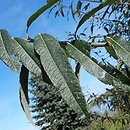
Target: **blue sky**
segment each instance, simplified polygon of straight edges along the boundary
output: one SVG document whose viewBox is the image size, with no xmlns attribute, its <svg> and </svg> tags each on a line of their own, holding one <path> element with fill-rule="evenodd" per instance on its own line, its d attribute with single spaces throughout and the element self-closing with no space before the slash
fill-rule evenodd
<svg viewBox="0 0 130 130">
<path fill-rule="evenodd" d="M 18 94 L 19 86 L 19 79 L 18 74 L 13 72 L 5 65 L 0 60 L 0 90 L 1 88 L 0 95 L 0 130 L 38 130 L 38 128 L 32 126 L 26 118 L 22 109 L 19 102 L 19 92 Z M 25 38 L 25 36 L 26 22 L 30 15 L 43 5 L 43 0 L 0 0 L 1 5 L 0 10 L 0 28 L 3 29 L 7 29 L 11 35 L 11 36 Z M 48 33 L 61 40 L 66 40 L 66 35 L 65 31 L 74 31 L 76 23 L 74 22 L 68 22 L 63 18 L 59 18 L 55 19 L 53 15 L 48 19 L 46 14 L 44 14 L 31 26 L 29 32 L 30 36 L 34 37 L 36 34 L 41 33 Z M 82 69 L 81 72 L 81 83 L 84 93 L 87 94 L 87 91 L 92 92 L 99 94 L 105 91 L 105 85 L 102 84 L 95 79 Z"/>
</svg>

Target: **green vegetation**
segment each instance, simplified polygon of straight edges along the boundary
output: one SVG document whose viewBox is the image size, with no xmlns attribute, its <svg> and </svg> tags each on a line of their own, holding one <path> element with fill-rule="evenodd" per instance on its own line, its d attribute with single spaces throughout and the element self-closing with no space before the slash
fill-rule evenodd
<svg viewBox="0 0 130 130">
<path fill-rule="evenodd" d="M 26 39 L 18 38 L 12 38 L 6 30 L 2 29 L 0 31 L 0 58 L 11 70 L 18 72 L 20 71 L 20 97 L 21 105 L 27 117 L 32 124 L 34 124 L 30 112 L 28 90 L 29 92 L 28 84 L 29 80 L 28 79 L 30 73 L 32 75 L 30 85 L 31 83 L 32 102 L 33 100 L 32 108 L 32 112 L 37 113 L 34 117 L 36 121 L 35 125 L 41 126 L 41 129 L 50 130 L 74 130 L 72 129 L 81 130 L 121 130 L 129 128 L 130 116 L 130 101 L 129 103 L 130 95 L 130 29 L 130 2 L 127 0 L 122 1 L 118 0 L 99 0 L 95 1 L 87 0 L 78 0 L 67 2 L 63 0 L 47 0 L 45 5 L 44 5 L 29 18 L 27 22 Z M 55 17 L 61 16 L 78 22 L 77 26 L 74 32 L 67 33 L 69 37 L 67 41 L 60 41 L 48 34 L 39 34 L 34 38 L 30 38 L 28 31 L 31 24 L 41 15 L 47 10 L 49 10 L 49 14 L 53 15 L 54 12 Z M 87 102 L 80 86 L 80 70 L 81 66 L 89 73 L 105 84 L 114 86 L 111 90 L 107 89 L 106 92 L 98 97 L 94 94 L 92 94 Z M 95 112 L 91 112 L 91 109 L 96 105 L 100 107 L 106 106 L 106 114 L 100 114 Z M 76 62 L 75 73 L 73 70 L 68 58 L 72 59 Z M 99 47 L 102 48 L 100 52 L 96 49 Z M 96 33 L 96 29 L 103 33 Z M 112 64 L 113 59 L 117 64 Z M 86 24 L 86 26 L 81 26 Z"/>
</svg>

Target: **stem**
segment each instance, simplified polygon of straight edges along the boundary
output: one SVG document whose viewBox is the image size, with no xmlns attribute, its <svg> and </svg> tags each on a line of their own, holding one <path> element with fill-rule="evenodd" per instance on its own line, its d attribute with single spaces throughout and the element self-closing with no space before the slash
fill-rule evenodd
<svg viewBox="0 0 130 130">
<path fill-rule="evenodd" d="M 107 42 L 94 42 L 90 44 L 92 45 L 90 46 L 95 47 L 100 47 L 109 46 Z"/>
<path fill-rule="evenodd" d="M 75 74 L 78 79 L 79 81 L 80 79 L 80 72 L 81 64 L 78 62 L 75 68 Z"/>
</svg>

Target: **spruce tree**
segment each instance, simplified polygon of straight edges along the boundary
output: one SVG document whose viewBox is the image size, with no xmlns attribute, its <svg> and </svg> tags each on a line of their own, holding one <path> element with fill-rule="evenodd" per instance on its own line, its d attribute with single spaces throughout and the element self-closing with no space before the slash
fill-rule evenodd
<svg viewBox="0 0 130 130">
<path fill-rule="evenodd" d="M 85 124 L 84 120 L 75 113 L 66 103 L 61 96 L 57 89 L 52 85 L 50 85 L 44 82 L 41 77 L 38 77 L 33 75 L 31 78 L 30 83 L 31 89 L 30 91 L 33 95 L 31 99 L 32 99 L 33 105 L 31 106 L 32 108 L 32 112 L 36 113 L 34 117 L 36 121 L 36 125 L 40 126 L 42 129 L 43 130 L 79 130 L 83 130 L 83 129 L 87 130 L 87 128 L 85 128 Z"/>
</svg>

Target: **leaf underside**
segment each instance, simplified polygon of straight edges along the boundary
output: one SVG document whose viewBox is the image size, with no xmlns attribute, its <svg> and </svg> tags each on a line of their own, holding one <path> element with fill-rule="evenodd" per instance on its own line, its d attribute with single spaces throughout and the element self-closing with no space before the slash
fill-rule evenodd
<svg viewBox="0 0 130 130">
<path fill-rule="evenodd" d="M 9 67 L 11 67 L 9 68 L 16 72 L 20 71 L 19 70 L 19 63 L 15 56 L 13 54 L 12 46 L 13 42 L 11 37 L 7 31 L 5 30 L 0 30 L 0 59 Z"/>
<path fill-rule="evenodd" d="M 111 56 L 115 59 L 117 60 L 118 58 L 115 51 L 114 50 L 112 46 L 105 46 L 105 48 L 110 55 Z"/>
<path fill-rule="evenodd" d="M 105 70 L 93 60 L 91 60 L 93 59 L 84 54 L 72 45 L 68 43 L 66 46 L 66 48 L 70 56 L 72 57 L 83 66 L 84 69 L 99 80 L 104 83 L 107 84 L 117 87 L 120 87 L 124 89 L 130 89 L 130 86 L 126 84 L 123 83 L 119 80 L 113 76 L 108 72 Z"/>
<path fill-rule="evenodd" d="M 25 69 L 27 68 L 22 65 L 20 75 L 20 88 L 19 92 L 20 96 L 20 102 L 22 107 L 24 111 L 26 116 L 30 122 L 34 125 L 31 115 L 29 107 L 29 103 L 28 90 L 28 79 L 29 73 L 28 69 Z"/>
<path fill-rule="evenodd" d="M 86 107 L 86 102 L 81 90 L 78 80 L 74 74 L 70 65 L 67 59 L 67 57 L 65 53 L 60 46 L 57 40 L 52 37 L 52 36 L 45 34 L 39 34 L 35 39 L 34 44 L 36 51 L 40 56 L 41 62 L 44 68 L 52 82 L 59 91 L 64 99 L 70 107 L 79 114 L 87 115 L 88 114 L 85 105 Z"/>
<path fill-rule="evenodd" d="M 34 51 L 34 47 L 27 42 L 26 40 L 18 38 L 15 38 L 13 39 L 14 43 L 14 48 L 13 46 L 14 50 L 14 53 L 15 55 L 22 64 L 23 65 L 30 71 L 35 74 L 37 75 L 41 75 L 41 72 L 40 63 L 36 56 Z"/>
<path fill-rule="evenodd" d="M 107 38 L 108 43 L 112 45 L 116 53 L 121 60 L 129 67 L 130 67 L 130 44 L 129 46 L 130 43 L 129 43 L 124 40 L 123 41 L 121 37 L 118 37 L 114 38 L 108 37 Z"/>
</svg>

